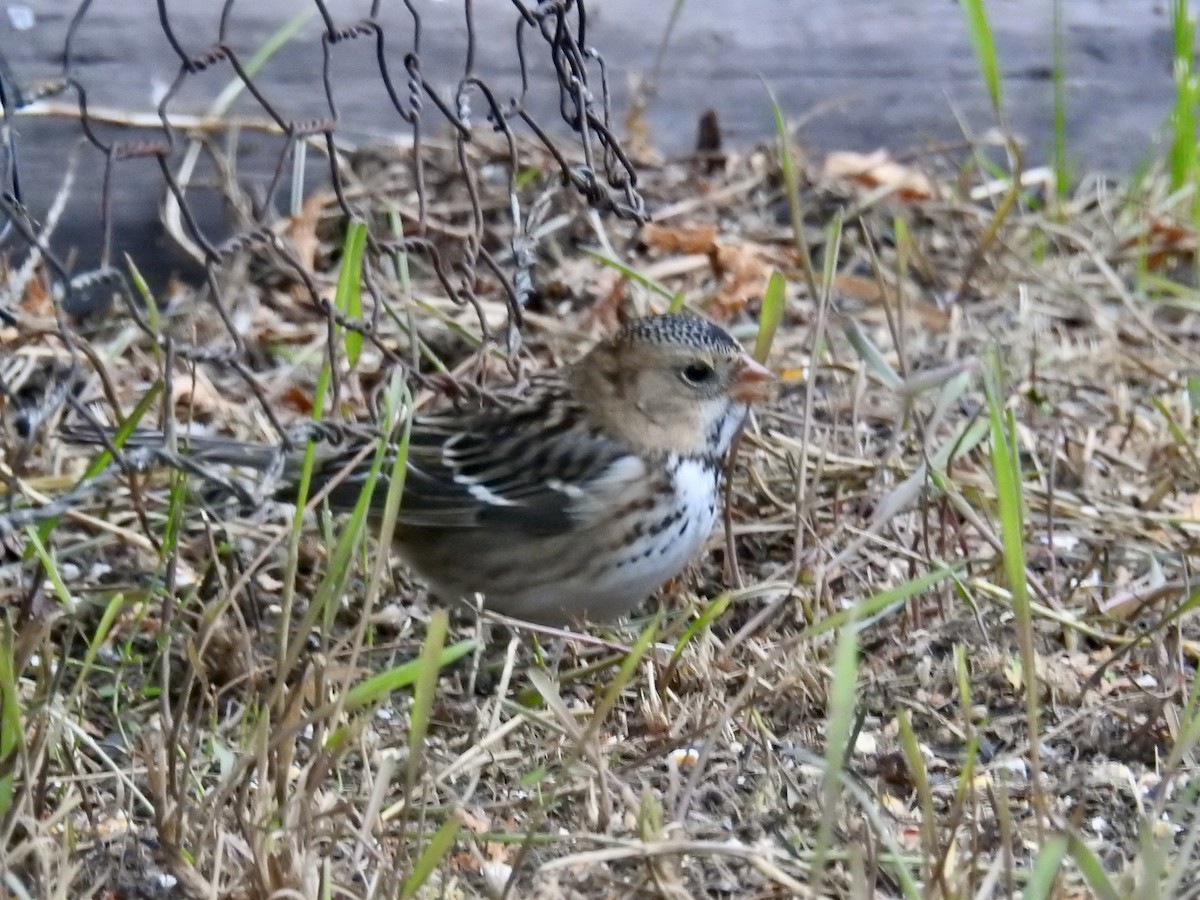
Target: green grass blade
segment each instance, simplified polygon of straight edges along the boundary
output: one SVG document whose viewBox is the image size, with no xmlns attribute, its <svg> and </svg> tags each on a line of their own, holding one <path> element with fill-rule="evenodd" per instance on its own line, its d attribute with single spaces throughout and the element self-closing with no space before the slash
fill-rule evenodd
<svg viewBox="0 0 1200 900">
<path fill-rule="evenodd" d="M 117 428 L 112 437 L 111 441 L 115 448 L 120 449 L 163 390 L 163 381 L 159 379 L 152 383 L 131 412 Z M 112 454 L 105 448 L 96 454 L 88 464 L 76 484 L 79 485 L 95 477 L 105 470 L 112 461 Z M 39 524 L 36 534 L 44 545 L 61 520 L 61 516 L 53 516 Z M 29 559 L 34 551 L 32 546 L 25 549 L 25 559 Z"/>
<path fill-rule="evenodd" d="M 1055 176 L 1055 187 L 1059 199 L 1067 196 L 1072 180 L 1072 174 L 1067 154 L 1066 126 L 1067 128 L 1065 53 L 1065 42 L 1063 15 L 1063 0 L 1052 0 L 1053 33 L 1052 66 L 1053 100 L 1053 165 Z"/>
<path fill-rule="evenodd" d="M 754 359 L 761 363 L 765 363 L 769 355 L 771 347 L 783 317 L 786 300 L 786 281 L 782 273 L 776 270 L 771 274 L 763 296 L 758 329 L 753 355 Z"/>
<path fill-rule="evenodd" d="M 449 628 L 448 612 L 443 608 L 438 608 L 432 613 L 419 656 L 416 661 L 417 669 L 413 703 L 410 712 L 409 752 L 407 767 L 407 791 L 411 801 L 418 776 L 422 767 L 424 742 L 428 732 L 439 677 L 442 666 L 441 658 L 445 650 L 445 641 Z"/>
<path fill-rule="evenodd" d="M 315 7 L 309 7 L 289 19 L 267 38 L 255 53 L 242 63 L 246 76 L 233 77 L 207 111 L 208 115 L 216 117 L 225 113 L 247 86 L 246 77 L 251 77 L 256 73 L 281 49 L 300 33 L 304 27 L 317 11 Z"/>
<path fill-rule="evenodd" d="M 56 563 L 36 529 L 31 525 L 25 527 L 25 533 L 29 543 L 27 550 L 39 561 L 46 576 L 50 581 L 54 593 L 64 608 L 70 610 L 74 609 L 74 601 L 61 576 Z"/>
<path fill-rule="evenodd" d="M 852 348 L 866 366 L 889 388 L 899 393 L 903 389 L 904 381 L 855 320 L 849 316 L 844 316 L 842 321 L 843 331 Z"/>
<path fill-rule="evenodd" d="M 845 625 L 855 616 L 860 620 L 864 620 L 925 590 L 944 579 L 953 576 L 955 569 L 946 565 L 908 581 L 895 587 L 884 590 L 856 604 L 853 608 L 840 610 L 811 624 L 797 637 L 796 641 L 804 641 Z"/>
<path fill-rule="evenodd" d="M 164 564 L 173 557 L 177 549 L 180 536 L 184 523 L 184 515 L 187 497 L 186 493 L 187 481 L 185 473 L 173 470 L 170 474 L 170 486 L 168 492 L 168 506 L 159 551 L 160 562 Z"/>
<path fill-rule="evenodd" d="M 853 615 L 839 634 L 834 656 L 832 681 L 830 685 L 825 728 L 825 749 L 821 793 L 821 817 L 811 865 L 818 879 L 813 894 L 820 897 L 827 858 L 837 826 L 837 810 L 845 764 L 850 748 L 849 744 L 854 725 L 857 695 L 858 671 L 858 617 Z"/>
<path fill-rule="evenodd" d="M 334 301 L 335 308 L 347 318 L 361 322 L 363 314 L 361 281 L 367 233 L 366 223 L 353 219 L 348 224 L 347 232 L 344 241 Z M 364 338 L 360 332 L 344 328 L 343 341 L 347 358 L 351 368 L 355 367 L 359 359 Z"/>
<path fill-rule="evenodd" d="M 5 820 L 12 806 L 17 753 L 25 738 L 22 727 L 20 699 L 15 668 L 14 635 L 7 621 L 0 628 L 0 821 Z"/>
<path fill-rule="evenodd" d="M 726 610 L 732 601 L 733 593 L 725 592 L 707 603 L 698 615 L 690 622 L 676 641 L 663 678 L 664 687 L 672 682 L 675 670 L 685 650 L 696 638 L 700 634 L 708 630 L 713 622 Z"/>
<path fill-rule="evenodd" d="M 798 179 L 791 151 L 791 145 L 786 118 L 771 89 L 764 80 L 763 85 L 767 92 L 771 107 L 779 143 L 780 171 L 788 204 L 790 223 L 793 234 L 793 242 L 799 257 L 806 285 L 812 298 L 817 298 L 819 294 L 811 255 L 804 232 L 804 210 L 800 194 Z"/>
<path fill-rule="evenodd" d="M 1003 568 L 1011 595 L 1020 651 L 1027 726 L 1029 730 L 1031 778 L 1035 806 L 1039 814 L 1039 833 L 1044 800 L 1041 792 L 1040 765 L 1040 715 L 1037 658 L 1033 632 L 1033 616 L 1028 587 L 1025 543 L 1023 487 L 1015 419 L 1005 406 L 1001 391 L 1001 369 L 998 352 L 992 351 L 985 372 L 985 390 L 990 420 L 992 470 L 996 489 Z"/>
<path fill-rule="evenodd" d="M 662 620 L 661 608 L 640 633 L 621 663 L 617 673 L 596 704 L 588 729 L 588 737 L 594 737 L 617 703 L 640 663 L 656 637 Z"/>
<path fill-rule="evenodd" d="M 157 301 L 147 282 L 133 259 L 129 254 L 125 254 L 126 264 L 135 288 L 145 304 L 146 321 L 151 330 L 156 334 L 161 334 L 161 315 Z M 157 343 L 152 346 L 155 354 L 161 358 L 162 347 Z"/>
<path fill-rule="evenodd" d="M 985 384 L 990 418 L 990 449 L 999 511 L 1004 567 L 1015 606 L 1024 606 L 1028 611 L 1028 598 L 1025 557 L 1023 500 L 1018 450 L 1016 446 L 1015 422 L 1005 409 L 1000 393 L 999 359 L 993 353 Z"/>
<path fill-rule="evenodd" d="M 1054 896 L 1054 887 L 1069 845 L 1068 837 L 1057 833 L 1045 841 L 1036 859 L 1022 900 L 1047 900 Z"/>
<path fill-rule="evenodd" d="M 365 538 L 369 513 L 374 504 L 375 489 L 382 466 L 389 452 L 389 443 L 381 440 L 376 448 L 370 468 L 351 512 L 344 522 L 333 549 L 328 566 L 302 622 L 300 632 L 294 640 L 301 643 L 320 617 L 332 615 L 337 598 L 343 595 L 354 568 L 353 559 Z M 311 443 L 306 456 L 310 474 L 314 448 Z M 289 656 L 299 652 L 298 644 L 290 649 Z M 306 492 L 308 485 L 301 485 Z"/>
<path fill-rule="evenodd" d="M 99 622 L 87 647 L 71 696 L 76 698 L 81 690 L 100 650 L 125 606 L 125 596 L 119 592 L 111 598 L 107 604 Z"/>
<path fill-rule="evenodd" d="M 141 421 L 164 389 L 164 382 L 160 379 L 152 383 L 129 414 L 118 426 L 112 436 L 111 443 L 118 449 L 122 448 L 130 435 L 139 425 Z M 88 465 L 80 481 L 94 477 L 104 470 L 112 460 L 112 456 L 107 449 L 102 449 Z"/>
<path fill-rule="evenodd" d="M 409 687 L 416 683 L 426 664 L 420 659 L 415 659 L 373 675 L 355 685 L 346 693 L 345 706 L 347 710 L 368 706 L 382 701 L 395 691 Z M 436 658 L 438 668 L 444 668 L 473 653 L 477 648 L 477 642 L 473 640 L 464 640 L 446 647 L 439 652 Z"/>
<path fill-rule="evenodd" d="M 1175 86 L 1174 104 L 1170 116 L 1170 145 L 1168 149 L 1169 181 L 1171 191 L 1175 192 L 1190 183 L 1195 171 L 1197 155 L 1196 141 L 1197 107 L 1200 90 L 1194 67 L 1195 18 L 1190 13 L 1188 0 L 1171 0 L 1170 11 L 1173 40 L 1173 70 Z"/>
<path fill-rule="evenodd" d="M 900 706 L 897 710 L 897 723 L 899 727 L 900 745 L 917 795 L 920 811 L 920 832 L 926 864 L 931 867 L 938 857 L 936 825 L 938 821 L 934 811 L 933 796 L 928 770 L 907 710 Z M 926 882 L 932 882 L 934 872 L 930 871 L 926 873 Z"/>
<path fill-rule="evenodd" d="M 679 308 L 682 308 L 682 297 L 655 280 L 650 278 L 631 266 L 597 251 L 587 248 L 583 248 L 583 252 L 600 262 L 616 270 L 626 277 L 663 298 L 671 305 L 675 304 L 678 297 Z"/>
<path fill-rule="evenodd" d="M 433 835 L 421 853 L 404 883 L 399 895 L 402 900 L 407 900 L 416 896 L 421 887 L 425 884 L 452 847 L 462 823 L 456 818 L 452 817 L 446 819 Z"/>
<path fill-rule="evenodd" d="M 1069 852 L 1097 900 L 1121 900 L 1121 895 L 1093 850 L 1077 837 L 1072 836 L 1068 843 Z"/>
<path fill-rule="evenodd" d="M 385 412 L 386 434 L 394 434 L 398 420 L 403 415 L 401 433 L 390 469 L 387 474 L 387 490 L 384 500 L 379 533 L 381 546 L 391 545 L 405 485 L 412 424 L 411 407 L 411 397 L 402 372 L 395 372 L 385 395 Z"/>
<path fill-rule="evenodd" d="M 995 44 L 986 9 L 986 0 L 961 0 L 961 5 L 964 15 L 971 45 L 975 55 L 978 67 L 994 111 L 998 116 L 1002 115 L 1003 107 L 1002 82 Z"/>
</svg>

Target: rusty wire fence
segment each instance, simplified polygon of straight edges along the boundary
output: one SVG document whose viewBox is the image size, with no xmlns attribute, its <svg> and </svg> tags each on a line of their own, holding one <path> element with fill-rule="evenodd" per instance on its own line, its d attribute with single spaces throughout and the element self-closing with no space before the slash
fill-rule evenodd
<svg viewBox="0 0 1200 900">
<path fill-rule="evenodd" d="M 380 389 L 401 373 L 416 395 L 483 390 L 490 367 L 521 377 L 534 312 L 549 322 L 558 306 L 539 297 L 548 222 L 587 221 L 644 219 L 633 167 L 615 136 L 609 78 L 601 55 L 590 47 L 583 0 L 516 1 L 487 8 L 487 28 L 474 1 L 460 0 L 455 59 L 433 48 L 427 23 L 436 0 L 378 1 L 347 18 L 348 3 L 298 0 L 278 22 L 264 21 L 278 4 L 225 1 L 206 19 L 169 2 L 147 3 L 133 45 L 112 48 L 90 31 L 103 5 L 84 0 L 60 20 L 61 72 L 30 74 L 0 43 L 0 610 L 0 722 L 11 724 L 17 705 L 5 689 L 43 662 L 39 698 L 20 705 L 31 738 L 17 760 L 0 723 L 1 869 L 63 897 L 104 884 L 121 894 L 131 855 L 146 855 L 145 827 L 164 848 L 202 847 L 195 865 L 219 872 L 216 835 L 243 812 L 227 800 L 265 772 L 247 764 L 215 785 L 215 771 L 194 735 L 202 720 L 219 732 L 238 725 L 224 716 L 225 678 L 249 706 L 261 699 L 246 679 L 292 642 L 247 626 L 270 615 L 251 579 L 280 537 L 260 524 L 270 487 L 256 484 L 254 502 L 221 519 L 203 497 L 189 492 L 176 535 L 164 523 L 173 490 L 108 437 L 107 453 L 68 444 L 65 433 L 134 423 L 162 431 L 163 448 L 198 428 L 292 447 L 319 426 L 371 428 Z M 173 69 L 150 108 L 128 110 L 106 104 L 105 69 L 154 42 Z M 100 647 L 98 617 L 121 610 L 143 660 L 97 672 L 90 654 L 70 701 L 61 696 L 82 646 Z M 112 745 L 82 749 L 50 723 L 49 707 L 63 704 L 93 733 L 111 732 Z M 95 835 L 117 821 L 126 840 L 80 848 L 51 830 L 60 813 Z M 241 644 L 225 646 L 192 601 L 231 612 Z M 347 122 L 345 101 L 369 90 L 378 103 L 368 130 Z M 96 764 L 109 773 L 63 795 L 53 785 Z M 297 829 L 296 847 L 325 846 L 321 824 Z M 309 670 L 280 656 L 275 668 L 280 687 Z M 128 774 L 106 760 L 140 760 L 156 775 Z M 352 306 L 338 305 L 347 270 L 359 290 Z M 226 799 L 197 801 L 191 792 L 197 778 Z M 130 197 L 154 194 L 149 228 Z M 493 83 L 496 68 L 516 74 L 516 91 Z M 263 74 L 291 56 L 290 79 Z M 98 696 L 114 686 L 125 699 L 109 708 Z M 266 833 L 254 821 L 244 836 L 250 846 Z M 134 669 L 147 681 L 123 694 Z M 250 854 L 259 862 L 276 852 L 263 846 Z M 383 862 L 385 882 L 404 870 Z M 175 875 L 193 871 L 179 854 Z M 251 879 L 253 866 L 225 880 Z M 332 372 L 329 394 L 316 385 Z"/>
<path fill-rule="evenodd" d="M 97 87 L 88 35 L 97 4 L 83 0 L 62 23 L 61 74 L 33 81 L 0 56 L 0 95 L 5 119 L 0 161 L 4 288 L 0 293 L 0 477 L 5 483 L 0 538 L 71 502 L 36 503 L 16 483 L 45 440 L 65 419 L 74 419 L 120 421 L 135 398 L 122 395 L 91 342 L 96 333 L 132 323 L 161 355 L 161 376 L 168 387 L 181 369 L 195 366 L 238 377 L 284 444 L 288 431 L 256 370 L 260 353 L 236 308 L 245 292 L 271 281 L 301 298 L 307 314 L 363 335 L 388 365 L 403 366 L 420 381 L 412 343 L 382 338 L 384 316 L 404 322 L 399 263 L 424 267 L 446 299 L 475 311 L 479 336 L 514 353 L 520 342 L 523 309 L 534 292 L 539 227 L 556 204 L 584 204 L 600 213 L 635 221 L 644 218 L 634 170 L 614 134 L 609 78 L 602 56 L 588 44 L 588 18 L 583 0 L 512 1 L 508 29 L 481 31 L 474 2 L 462 0 L 457 77 L 433 82 L 425 55 L 428 2 L 372 3 L 360 19 L 335 14 L 335 4 L 312 0 L 279 24 L 264 46 L 244 48 L 242 24 L 256 5 L 225 0 L 205 35 L 165 0 L 145 7 L 147 38 L 169 47 L 178 64 L 153 113 L 102 108 L 91 100 Z M 198 275 L 178 316 L 162 315 L 174 301 L 145 287 L 140 275 L 162 252 L 157 247 L 119 246 L 114 225 L 128 181 L 152 185 L 161 199 L 159 227 L 172 252 L 188 257 Z M 23 123 L 34 117 L 53 117 L 75 131 L 57 196 L 33 198 L 22 178 L 23 161 L 50 150 L 23 138 Z M 362 315 L 336 311 L 329 290 L 341 236 L 350 221 L 366 224 Z M 367 86 L 382 97 L 376 128 L 393 136 L 379 147 L 347 142 L 338 102 Z M 306 82 L 281 88 L 262 77 L 263 67 L 289 54 L 307 54 Z M 519 73 L 520 91 L 506 93 L 493 86 L 478 61 L 485 49 Z M 80 170 L 99 171 L 101 186 L 96 202 L 67 208 Z M 65 215 L 95 246 L 61 248 L 52 237 Z M 506 321 L 496 330 L 481 309 L 481 290 L 504 304 Z M 555 121 L 536 117 L 529 96 L 550 91 Z M 172 404 L 163 402 L 157 425 L 171 427 Z M 316 106 L 320 115 L 292 116 L 289 110 Z M 314 223 L 306 232 L 291 227 L 307 214 Z M 325 349 L 336 369 L 337 342 L 329 339 Z M 72 262 L 80 248 L 94 266 Z"/>
</svg>

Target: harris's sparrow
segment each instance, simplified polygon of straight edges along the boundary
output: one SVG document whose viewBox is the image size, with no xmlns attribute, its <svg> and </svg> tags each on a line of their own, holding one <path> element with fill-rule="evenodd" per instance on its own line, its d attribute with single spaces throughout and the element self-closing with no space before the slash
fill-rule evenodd
<svg viewBox="0 0 1200 900">
<path fill-rule="evenodd" d="M 773 376 L 720 327 L 695 315 L 670 314 L 636 319 L 574 363 L 533 377 L 528 392 L 515 402 L 418 416 L 413 420 L 395 542 L 406 562 L 443 598 L 469 598 L 480 592 L 486 607 L 516 618 L 552 625 L 620 617 L 683 569 L 711 533 L 718 507 L 721 463 L 754 400 L 761 398 Z M 372 462 L 359 440 L 320 452 L 311 490 L 331 484 L 327 500 L 333 509 L 348 509 L 356 503 Z M 275 454 L 271 447 L 222 439 L 186 438 L 185 450 L 195 460 L 256 469 L 266 469 Z M 387 491 L 385 464 L 370 501 L 381 508 Z M 150 445 L 162 435 L 136 431 L 125 446 Z M 297 459 L 288 458 L 285 474 L 298 470 Z M 279 494 L 281 500 L 296 496 L 293 485 Z"/>
</svg>

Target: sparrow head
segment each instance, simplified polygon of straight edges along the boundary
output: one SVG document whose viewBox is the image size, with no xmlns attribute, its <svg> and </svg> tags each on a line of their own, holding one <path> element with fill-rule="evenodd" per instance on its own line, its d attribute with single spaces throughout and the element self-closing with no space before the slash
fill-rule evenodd
<svg viewBox="0 0 1200 900">
<path fill-rule="evenodd" d="M 696 315 L 669 314 L 634 319 L 612 338 L 599 344 L 574 367 L 572 379 L 580 401 L 611 431 L 644 451 L 673 452 L 691 456 L 719 456 L 725 454 L 751 403 L 764 397 L 774 377 L 769 370 L 752 359 L 724 329 Z"/>
</svg>

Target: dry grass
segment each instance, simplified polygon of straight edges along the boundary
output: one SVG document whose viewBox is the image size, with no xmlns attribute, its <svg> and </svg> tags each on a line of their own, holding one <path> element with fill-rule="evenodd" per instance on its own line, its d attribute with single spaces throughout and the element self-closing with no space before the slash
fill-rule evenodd
<svg viewBox="0 0 1200 900">
<path fill-rule="evenodd" d="M 570 358 L 624 308 L 665 308 L 662 296 L 573 245 L 597 247 L 752 340 L 760 297 L 772 269 L 787 275 L 790 296 L 770 361 L 783 380 L 777 400 L 750 423 L 733 475 L 728 535 L 715 535 L 705 558 L 629 623 L 567 638 L 458 620 L 447 634 L 403 569 L 378 565 L 373 536 L 338 563 L 334 547 L 350 525 L 309 515 L 294 532 L 289 508 L 207 506 L 196 479 L 115 469 L 70 496 L 33 585 L 32 524 L 1 535 L 0 596 L 8 612 L 0 680 L 9 745 L 0 772 L 14 790 L 4 824 L 6 887 L 12 896 L 499 896 L 568 896 L 1062 896 L 1194 896 L 1199 887 L 1191 773 L 1197 734 L 1197 631 L 1190 571 L 1200 525 L 1198 330 L 1191 280 L 1195 237 L 1154 189 L 1090 183 L 1053 215 L 1004 183 L 985 191 L 969 171 L 919 200 L 809 173 L 800 193 L 818 296 L 799 265 L 775 153 L 734 156 L 720 175 L 679 163 L 641 165 L 655 225 L 639 236 L 619 225 L 600 236 L 589 216 L 560 198 L 541 235 L 540 296 L 529 310 L 519 370 Z M 79 400 L 113 420 L 161 382 L 171 415 L 194 429 L 276 440 L 262 407 L 227 364 L 175 362 L 120 310 L 80 328 L 97 365 Z M 325 354 L 327 326 L 266 252 L 233 260 L 224 276 L 271 411 L 291 423 L 307 418 Z M 23 404 L 38 405 L 64 349 L 31 297 L 16 326 L 3 326 L 0 475 L 18 511 L 66 493 L 90 458 L 57 438 L 58 413 L 27 442 L 17 433 Z M 447 301 L 432 274 L 411 258 L 411 291 L 395 273 L 375 272 L 376 285 L 400 315 L 380 317 L 379 342 L 406 357 L 415 333 L 461 384 L 504 375 L 505 358 L 458 335 L 479 331 L 474 312 Z M 280 232 L 309 252 L 315 282 L 332 297 L 340 238 L 333 204 L 312 203 Z M 340 364 L 335 418 L 361 419 L 389 361 L 369 340 L 353 373 Z M 229 343 L 201 298 L 181 295 L 164 308 L 164 329 L 200 347 Z M 494 327 L 505 317 L 496 284 L 478 284 L 481 309 Z M 366 176 L 359 203 L 404 174 L 385 163 Z M 437 381 L 417 385 L 417 404 L 437 401 Z M 441 665 L 441 646 L 457 641 L 463 658 Z M 1005 488 L 1004 446 L 1019 479 Z M 499 229 L 504 195 L 487 201 Z M 1025 571 L 1020 591 L 1005 573 Z"/>
</svg>

